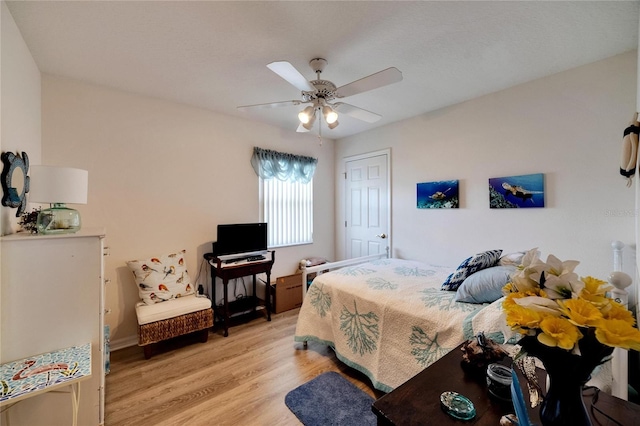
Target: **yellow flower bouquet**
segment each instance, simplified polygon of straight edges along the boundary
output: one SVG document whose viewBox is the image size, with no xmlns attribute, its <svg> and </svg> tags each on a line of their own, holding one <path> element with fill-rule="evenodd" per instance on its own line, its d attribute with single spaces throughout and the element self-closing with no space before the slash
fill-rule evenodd
<svg viewBox="0 0 640 426">
<path fill-rule="evenodd" d="M 550 347 L 558 347 L 581 356 L 579 341 L 592 330 L 598 342 L 609 347 L 617 347 L 640 350 L 640 331 L 634 326 L 636 321 L 631 312 L 625 307 L 605 295 L 613 287 L 606 282 L 589 276 L 581 278 L 573 271 L 580 262 L 571 260 L 563 262 L 553 255 L 549 255 L 545 263 L 538 258 L 538 252 L 534 249 L 526 254 L 516 272 L 512 275 L 511 280 L 502 290 L 506 297 L 503 303 L 507 324 L 514 330 L 525 336 L 536 336 L 539 342 Z"/>
<path fill-rule="evenodd" d="M 593 277 L 579 277 L 574 271 L 579 261 L 563 261 L 550 254 L 545 263 L 540 259 L 538 249 L 533 249 L 524 256 L 521 264 L 503 289 L 505 297 L 502 305 L 508 327 L 522 335 L 518 343 L 522 347 L 520 355 L 526 354 L 537 357 L 544 365 L 550 379 L 550 387 L 541 408 L 541 420 L 544 425 L 567 424 L 591 424 L 583 404 L 581 391 L 595 367 L 606 361 L 615 347 L 640 350 L 640 330 L 635 327 L 636 321 L 629 309 L 606 296 L 613 287 L 604 281 Z M 562 403 L 566 397 L 573 398 L 573 403 Z M 576 404 L 583 407 L 575 409 Z"/>
</svg>

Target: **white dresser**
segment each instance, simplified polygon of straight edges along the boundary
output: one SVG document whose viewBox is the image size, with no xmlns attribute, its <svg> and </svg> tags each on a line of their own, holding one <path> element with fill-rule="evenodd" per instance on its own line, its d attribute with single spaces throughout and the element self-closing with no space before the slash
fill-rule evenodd
<svg viewBox="0 0 640 426">
<path fill-rule="evenodd" d="M 80 390 L 78 424 L 92 426 L 104 424 L 104 295 L 103 262 L 105 233 L 103 229 L 84 229 L 75 234 L 53 236 L 16 234 L 0 237 L 1 275 L 0 298 L 0 364 L 73 346 L 91 343 L 91 378 L 82 382 Z M 72 401 L 69 394 L 48 392 L 19 402 L 0 415 L 0 424 L 23 425 L 72 425 Z"/>
</svg>

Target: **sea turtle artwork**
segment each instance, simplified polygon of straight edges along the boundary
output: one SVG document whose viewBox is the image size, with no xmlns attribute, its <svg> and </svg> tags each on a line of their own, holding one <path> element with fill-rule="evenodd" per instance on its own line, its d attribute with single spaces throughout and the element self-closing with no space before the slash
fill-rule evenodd
<svg viewBox="0 0 640 426">
<path fill-rule="evenodd" d="M 506 182 L 502 182 L 502 186 L 505 190 L 505 195 L 510 195 L 514 196 L 523 200 L 529 200 L 533 202 L 532 198 L 534 194 L 543 194 L 543 191 L 531 191 L 526 189 L 521 186 L 517 185 L 512 185 Z"/>
<path fill-rule="evenodd" d="M 449 181 L 441 181 L 421 183 L 417 183 L 417 203 L 416 205 L 418 209 L 459 208 L 458 189 L 458 180 L 451 180 Z"/>
<path fill-rule="evenodd" d="M 430 198 L 434 200 L 442 200 L 446 198 L 447 197 L 446 193 L 451 190 L 451 187 L 443 191 L 437 191 L 428 198 Z"/>
<path fill-rule="evenodd" d="M 526 175 L 493 178 L 489 179 L 490 203 L 490 208 L 521 208 L 544 207 L 544 174 L 532 174 Z"/>
</svg>

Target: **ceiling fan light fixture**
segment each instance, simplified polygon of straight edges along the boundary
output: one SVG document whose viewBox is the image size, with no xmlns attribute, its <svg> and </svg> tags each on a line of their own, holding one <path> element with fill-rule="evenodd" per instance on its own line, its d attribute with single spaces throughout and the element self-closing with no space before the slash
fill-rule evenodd
<svg viewBox="0 0 640 426">
<path fill-rule="evenodd" d="M 270 108 L 284 106 L 305 104 L 310 105 L 298 112 L 299 124 L 296 132 L 305 132 L 312 129 L 316 120 L 319 120 L 318 135 L 321 141 L 322 121 L 324 121 L 329 129 L 335 129 L 338 125 L 338 115 L 347 115 L 371 124 L 378 121 L 382 116 L 358 107 L 341 102 L 329 103 L 337 99 L 355 95 L 395 83 L 403 79 L 402 74 L 397 68 L 391 67 L 339 87 L 337 87 L 333 82 L 319 78 L 327 63 L 326 59 L 314 58 L 308 63 L 316 74 L 316 80 L 308 81 L 291 63 L 284 61 L 277 61 L 266 65 L 269 69 L 301 92 L 301 99 L 252 105 L 239 106 L 238 109 L 261 108 Z"/>
<path fill-rule="evenodd" d="M 313 127 L 316 117 L 314 109 L 313 112 L 309 119 L 306 123 L 302 123 L 302 125 L 305 129 L 309 130 Z"/>
<path fill-rule="evenodd" d="M 336 122 L 338 118 L 338 114 L 328 105 L 324 105 L 322 109 L 323 114 L 326 122 L 330 125 Z"/>
<path fill-rule="evenodd" d="M 315 118 L 315 111 L 313 106 L 308 106 L 298 114 L 299 121 L 303 124 L 307 124 L 311 122 L 311 126 L 312 125 Z"/>
</svg>

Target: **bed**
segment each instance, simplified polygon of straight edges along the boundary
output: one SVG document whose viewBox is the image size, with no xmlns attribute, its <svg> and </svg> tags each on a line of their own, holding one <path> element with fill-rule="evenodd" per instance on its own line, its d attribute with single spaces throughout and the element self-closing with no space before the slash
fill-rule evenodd
<svg viewBox="0 0 640 426">
<path fill-rule="evenodd" d="M 458 291 L 442 291 L 443 284 L 459 273 L 460 267 L 479 255 L 472 256 L 456 268 L 429 265 L 421 262 L 391 258 L 384 254 L 303 268 L 303 283 L 307 283 L 307 274 L 317 274 L 308 289 L 303 285 L 304 300 L 300 309 L 294 340 L 298 342 L 317 342 L 331 347 L 342 362 L 366 375 L 377 390 L 389 392 L 430 365 L 463 342 L 481 332 L 500 343 L 504 342 L 504 336 L 511 336 L 502 313 L 502 298 L 494 293 L 485 300 L 481 298 L 472 303 L 456 301 Z M 508 276 L 511 268 L 515 269 L 523 252 L 502 255 L 495 267 L 467 271 L 467 275 L 459 278 L 489 276 L 493 289 L 500 289 L 504 283 L 496 279 L 496 267 L 505 268 L 500 272 Z M 613 395 L 626 399 L 626 394 L 616 389 L 626 389 L 626 351 L 616 350 L 613 366 L 613 384 L 605 379 L 598 383 L 603 390 L 611 391 L 613 385 Z M 614 270 L 618 270 L 621 252 L 614 250 Z M 489 290 L 479 286 L 485 293 Z"/>
<path fill-rule="evenodd" d="M 375 256 L 363 263 L 353 264 L 317 275 L 306 293 L 299 315 L 294 340 L 300 342 L 318 342 L 332 347 L 341 361 L 368 376 L 375 388 L 388 392 L 401 384 L 480 331 L 491 337 L 501 336 L 504 323 L 499 303 L 464 303 L 455 301 L 456 291 L 441 291 L 442 284 L 454 271 L 449 267 L 435 266 L 415 261 Z M 308 271 L 326 271 L 329 266 L 321 265 Z"/>
</svg>

